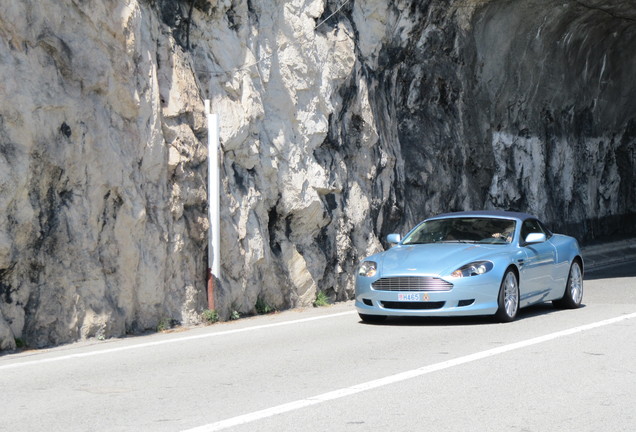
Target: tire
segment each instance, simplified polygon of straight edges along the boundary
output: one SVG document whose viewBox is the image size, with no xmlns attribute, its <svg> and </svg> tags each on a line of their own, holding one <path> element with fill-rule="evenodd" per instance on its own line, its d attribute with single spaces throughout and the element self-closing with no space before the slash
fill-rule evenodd
<svg viewBox="0 0 636 432">
<path fill-rule="evenodd" d="M 359 313 L 359 316 L 362 321 L 366 323 L 380 323 L 386 320 L 387 316 L 381 315 L 372 315 Z"/>
<path fill-rule="evenodd" d="M 583 294 L 583 277 L 581 267 L 579 261 L 574 261 L 571 266 L 563 297 L 557 300 L 553 300 L 554 307 L 561 309 L 575 309 L 581 306 Z"/>
<path fill-rule="evenodd" d="M 519 286 L 518 279 L 514 271 L 509 268 L 504 275 L 500 287 L 498 298 L 498 309 L 495 315 L 496 320 L 500 322 L 510 322 L 516 319 L 519 309 Z"/>
</svg>

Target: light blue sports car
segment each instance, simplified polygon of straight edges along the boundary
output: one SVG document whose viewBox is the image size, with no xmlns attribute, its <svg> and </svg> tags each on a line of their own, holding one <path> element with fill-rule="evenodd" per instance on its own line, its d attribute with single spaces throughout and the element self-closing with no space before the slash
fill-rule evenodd
<svg viewBox="0 0 636 432">
<path fill-rule="evenodd" d="M 388 316 L 433 316 L 494 315 L 498 321 L 507 322 L 515 319 L 520 308 L 550 300 L 558 308 L 578 308 L 581 304 L 583 293 L 583 260 L 577 240 L 566 235 L 553 234 L 534 216 L 522 213 L 495 211 L 449 213 L 430 218 L 419 224 L 402 239 L 399 234 L 390 234 L 386 240 L 394 245 L 391 249 L 368 257 L 360 265 L 356 276 L 355 307 L 364 322 L 380 322 Z"/>
</svg>

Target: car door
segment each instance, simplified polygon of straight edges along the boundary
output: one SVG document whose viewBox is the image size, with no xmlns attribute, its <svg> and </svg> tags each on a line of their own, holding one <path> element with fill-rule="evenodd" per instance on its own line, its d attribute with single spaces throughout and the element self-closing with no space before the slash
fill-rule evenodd
<svg viewBox="0 0 636 432">
<path fill-rule="evenodd" d="M 548 231 L 535 219 L 529 219 L 524 221 L 521 230 L 521 235 L 520 244 L 526 255 L 520 270 L 520 286 L 521 306 L 523 306 L 543 301 L 548 296 L 553 285 L 553 271 L 556 259 L 556 249 L 549 239 L 553 235 Z M 539 243 L 526 244 L 525 241 L 528 235 L 533 233 L 546 234 L 546 241 Z"/>
</svg>

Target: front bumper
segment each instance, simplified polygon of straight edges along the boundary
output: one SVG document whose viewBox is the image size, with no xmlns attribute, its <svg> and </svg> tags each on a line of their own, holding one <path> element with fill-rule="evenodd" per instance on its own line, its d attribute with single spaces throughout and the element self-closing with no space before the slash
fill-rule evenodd
<svg viewBox="0 0 636 432">
<path fill-rule="evenodd" d="M 498 296 L 501 278 L 496 272 L 490 272 L 482 275 L 460 278 L 439 278 L 453 284 L 452 289 L 445 291 L 389 291 L 375 290 L 370 286 L 380 278 L 357 276 L 355 294 L 355 306 L 359 314 L 393 316 L 460 316 L 491 315 L 495 314 L 498 308 Z M 408 301 L 412 294 L 418 294 L 419 301 Z"/>
</svg>

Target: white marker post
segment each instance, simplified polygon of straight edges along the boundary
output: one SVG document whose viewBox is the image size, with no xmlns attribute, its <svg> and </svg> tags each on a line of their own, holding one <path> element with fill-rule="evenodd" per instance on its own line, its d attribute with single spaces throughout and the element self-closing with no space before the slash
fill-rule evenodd
<svg viewBox="0 0 636 432">
<path fill-rule="evenodd" d="M 214 292 L 214 279 L 220 279 L 220 205 L 219 162 L 219 127 L 218 114 L 212 114 L 210 107 L 210 100 L 206 99 L 204 102 L 208 128 L 208 203 L 209 207 L 208 212 L 209 222 L 210 226 L 208 236 L 208 264 L 207 279 L 208 307 L 211 311 L 215 309 Z"/>
</svg>

